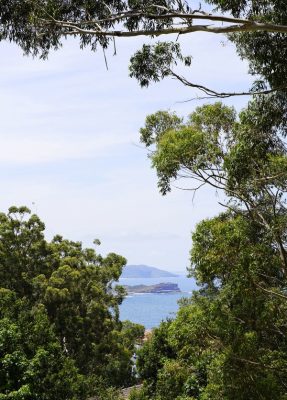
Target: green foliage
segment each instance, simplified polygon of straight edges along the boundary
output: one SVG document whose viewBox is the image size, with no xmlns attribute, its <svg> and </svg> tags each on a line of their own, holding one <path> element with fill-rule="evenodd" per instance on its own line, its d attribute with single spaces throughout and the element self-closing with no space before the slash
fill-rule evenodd
<svg viewBox="0 0 287 400">
<path fill-rule="evenodd" d="M 97 400 L 124 400 L 124 399 L 121 393 L 121 390 L 116 388 L 109 387 L 108 388 L 106 384 L 102 385 L 100 385 L 97 391 Z"/>
<path fill-rule="evenodd" d="M 168 130 L 176 129 L 180 127 L 183 121 L 181 117 L 180 119 L 175 113 L 170 113 L 166 111 L 159 111 L 154 114 L 147 116 L 145 122 L 145 127 L 140 129 L 140 139 L 146 146 L 150 146 L 153 144 L 158 142 L 160 138 L 162 133 L 166 132 Z"/>
<path fill-rule="evenodd" d="M 5 305 L 1 301 L 1 313 L 11 315 L 0 319 L 0 399 L 44 399 L 42 400 L 55 398 L 64 399 L 68 398 L 73 399 L 85 399 L 85 395 L 87 391 L 86 381 L 84 376 L 80 374 L 72 359 L 63 353 L 59 342 L 51 326 L 44 308 L 40 306 L 30 310 L 26 301 L 17 301 L 9 304 L 9 309 L 5 311 Z"/>
<path fill-rule="evenodd" d="M 142 87 L 148 87 L 151 81 L 157 82 L 172 74 L 171 68 L 179 62 L 183 62 L 187 66 L 191 66 L 191 57 L 185 57 L 182 55 L 179 43 L 169 42 L 159 42 L 154 45 L 148 45 L 144 44 L 141 50 L 137 51 L 135 55 L 131 59 L 130 68 L 130 76 L 136 78 Z"/>
<path fill-rule="evenodd" d="M 287 73 L 286 64 L 284 60 L 286 59 L 286 35 L 281 33 L 275 33 L 261 32 L 253 34 L 247 33 L 231 36 L 232 40 L 236 43 L 238 52 L 241 57 L 247 59 L 250 63 L 250 72 L 255 75 L 259 76 L 273 87 L 282 87 Z M 230 12 L 235 16 L 243 16 L 249 18 L 251 17 L 258 21 L 276 23 L 283 25 L 287 23 L 287 13 L 286 2 L 283 0 L 266 0 L 259 2 L 251 2 L 239 0 L 208 0 L 209 3 L 217 5 L 221 10 Z"/>
<path fill-rule="evenodd" d="M 20 2 L 16 0 L 0 1 L 0 40 L 8 40 L 17 43 L 23 50 L 27 54 L 37 55 L 43 58 L 47 57 L 51 49 L 59 49 L 66 36 L 65 32 L 72 32 L 74 28 L 62 27 L 55 21 L 67 21 L 71 23 L 78 24 L 81 29 L 86 29 L 88 20 L 98 21 L 101 26 L 100 30 L 116 29 L 120 22 L 129 32 L 141 29 L 151 31 L 170 26 L 171 22 L 170 18 L 164 19 L 155 19 L 148 17 L 151 13 L 165 16 L 166 11 L 174 7 L 180 11 L 188 11 L 188 5 L 184 3 L 179 5 L 175 0 L 161 0 L 156 2 L 156 8 L 153 1 L 129 0 L 130 1 L 120 0 L 92 1 L 88 0 L 76 1 L 50 0 L 45 2 L 38 0 L 24 0 Z M 93 52 L 100 46 L 105 50 L 112 41 L 111 37 L 99 35 L 80 34 L 80 47 L 89 46 Z M 112 15 L 127 13 L 125 18 L 111 18 Z M 134 13 L 140 10 L 143 15 L 128 16 L 128 12 Z"/>
<path fill-rule="evenodd" d="M 186 391 L 193 391 L 190 387 L 189 383 L 191 371 L 189 370 L 188 366 L 181 363 L 177 360 L 166 360 L 163 366 L 159 372 L 157 382 L 157 396 L 158 400 L 171 400 L 178 399 L 178 394 Z"/>
<path fill-rule="evenodd" d="M 243 400 L 248 398 L 257 399 L 284 399 L 286 395 L 284 379 L 287 369 L 287 349 L 285 317 L 287 309 L 287 302 L 274 294 L 285 292 L 286 279 L 280 275 L 280 256 L 266 244 L 261 242 L 261 232 L 257 232 L 249 221 L 241 216 L 233 216 L 228 214 L 200 223 L 193 237 L 192 263 L 193 271 L 202 287 L 201 292 L 196 294 L 181 307 L 175 320 L 170 323 L 165 335 L 165 341 L 168 345 L 170 352 L 158 353 L 154 338 L 144 346 L 140 353 L 138 366 L 140 374 L 144 379 L 145 387 L 153 389 L 148 392 L 151 399 L 173 399 L 184 396 L 196 399 L 234 399 Z M 147 374 L 154 362 L 154 354 L 159 354 L 153 374 Z M 271 294 L 264 292 L 261 287 L 270 289 Z"/>
<path fill-rule="evenodd" d="M 229 132 L 235 121 L 235 111 L 219 103 L 213 105 L 205 106 L 197 109 L 189 118 L 186 124 L 179 123 L 183 120 L 175 115 L 161 112 L 147 117 L 145 127 L 141 129 L 141 139 L 149 147 L 152 143 L 156 145 L 156 150 L 151 154 L 152 165 L 157 171 L 159 179 L 159 186 L 162 193 L 165 194 L 170 190 L 170 182 L 178 177 L 187 170 L 188 171 L 198 175 L 213 168 L 220 168 L 223 163 L 224 149 L 223 137 L 228 138 Z"/>
<path fill-rule="evenodd" d="M 286 189 L 287 185 L 286 150 L 279 114 L 275 112 L 272 120 L 272 96 L 268 100 L 254 99 L 237 119 L 233 109 L 218 103 L 197 108 L 185 122 L 181 121 L 178 125 L 165 127 L 161 122 L 161 113 L 148 118 L 154 125 L 146 125 L 144 138 L 147 146 L 154 146 L 150 157 L 159 177 L 159 187 L 163 194 L 169 191 L 174 180 L 185 177 L 187 181 L 210 185 L 225 193 L 227 211 L 214 218 L 202 221 L 193 234 L 193 243 L 189 272 L 201 287 L 190 299 L 181 302 L 181 307 L 175 319 L 166 326 L 162 324 L 154 333 L 150 341 L 139 352 L 138 367 L 148 399 L 246 400 L 273 399 L 285 400 L 287 395 L 284 379 L 287 371 L 287 332 L 285 320 L 287 309 L 287 273 L 286 250 L 287 236 Z M 263 110 L 263 104 L 270 107 Z M 154 130 L 154 126 L 164 128 Z"/>
<path fill-rule="evenodd" d="M 133 323 L 131 321 L 127 320 L 126 321 L 122 321 L 122 333 L 124 342 L 126 347 L 129 348 L 134 349 L 134 345 L 136 341 L 143 338 L 144 336 L 145 330 L 144 326 L 139 324 Z"/>
<path fill-rule="evenodd" d="M 108 387 L 128 385 L 134 382 L 131 357 L 133 353 L 136 339 L 142 335 L 143 327 L 129 323 L 122 324 L 119 320 L 118 307 L 124 296 L 122 287 L 114 287 L 114 283 L 118 280 L 125 262 L 124 258 L 112 253 L 103 258 L 92 249 L 83 249 L 81 243 L 65 240 L 60 236 L 56 236 L 50 243 L 44 239 L 44 225 L 35 214 L 29 217 L 29 210 L 24 207 L 18 208 L 12 207 L 7 214 L 0 214 L 0 275 L 1 279 L 0 298 L 0 391 L 0 399 L 85 399 L 89 393 L 104 394 Z"/>
<path fill-rule="evenodd" d="M 148 382 L 147 392 L 151 395 L 155 392 L 155 383 L 159 372 L 163 365 L 164 358 L 173 358 L 173 350 L 169 344 L 167 339 L 170 322 L 163 322 L 158 328 L 154 330 L 151 340 L 148 340 L 146 344 L 139 350 L 138 355 L 137 365 L 139 369 L 141 377 Z"/>
<path fill-rule="evenodd" d="M 142 387 L 140 388 L 134 388 L 132 389 L 128 398 L 128 400 L 149 400 L 149 398 L 145 390 L 146 389 Z"/>
<path fill-rule="evenodd" d="M 150 156 L 153 168 L 156 168 L 159 179 L 158 184 L 163 195 L 170 191 L 173 181 L 185 177 L 193 178 L 192 183 L 199 184 L 190 188 L 194 190 L 204 184 L 208 184 L 219 190 L 223 190 L 229 197 L 233 205 L 240 205 L 253 210 L 253 214 L 260 211 L 251 205 L 260 202 L 263 208 L 260 213 L 267 212 L 275 200 L 273 195 L 269 193 L 275 187 L 279 189 L 278 196 L 282 196 L 286 186 L 286 155 L 279 125 L 271 126 L 269 112 L 265 116 L 260 113 L 262 106 L 260 99 L 249 103 L 247 109 L 241 113 L 237 122 L 234 110 L 218 103 L 197 108 L 190 116 L 185 124 L 179 123 L 175 126 L 170 126 L 162 123 L 163 112 L 148 117 L 146 125 L 142 130 L 142 139 L 148 147 L 154 143 L 154 150 Z M 283 207 L 282 202 L 276 200 L 276 212 L 278 219 L 273 218 L 273 222 L 278 221 Z M 168 117 L 173 120 L 177 117 L 173 114 Z M 270 103 L 265 100 L 265 108 Z M 166 114 L 165 121 L 169 121 Z"/>
<path fill-rule="evenodd" d="M 78 1 L 50 0 L 45 2 L 38 0 L 0 0 L 0 40 L 7 40 L 14 42 L 22 48 L 25 54 L 29 54 L 46 58 L 51 50 L 60 48 L 67 36 L 78 36 L 81 48 L 88 47 L 94 52 L 100 47 L 106 50 L 114 41 L 114 37 L 120 36 L 123 29 L 128 36 L 132 36 L 138 33 L 151 37 L 158 36 L 161 32 L 170 33 L 181 24 L 183 33 L 190 28 L 194 21 L 183 16 L 199 13 L 189 1 L 166 0 L 151 1 L 134 0 Z M 248 60 L 250 64 L 250 69 L 253 74 L 260 77 L 256 82 L 253 89 L 262 89 L 269 86 L 280 89 L 286 93 L 285 81 L 286 73 L 286 33 L 265 32 L 230 34 L 231 40 L 235 41 L 240 56 Z M 141 86 L 148 86 L 152 81 L 156 82 L 170 75 L 175 76 L 171 68 L 179 62 L 190 67 L 192 57 L 183 57 L 177 39 L 170 42 L 158 42 L 152 45 L 146 43 L 131 59 L 130 72 L 139 82 Z M 286 25 L 287 17 L 285 0 L 268 0 L 253 2 L 242 0 L 208 0 L 208 2 L 227 14 L 255 21 L 281 25 Z M 182 19 L 177 18 L 183 13 Z"/>
</svg>

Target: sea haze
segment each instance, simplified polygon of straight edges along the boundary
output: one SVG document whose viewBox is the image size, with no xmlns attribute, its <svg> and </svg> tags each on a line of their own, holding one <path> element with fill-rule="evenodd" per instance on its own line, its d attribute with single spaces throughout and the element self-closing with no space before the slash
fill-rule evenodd
<svg viewBox="0 0 287 400">
<path fill-rule="evenodd" d="M 161 321 L 167 318 L 174 318 L 175 315 L 178 309 L 178 300 L 183 297 L 190 297 L 193 290 L 197 290 L 197 287 L 194 279 L 182 275 L 175 277 L 143 278 L 121 278 L 119 283 L 123 285 L 127 285 L 131 286 L 136 285 L 152 285 L 165 282 L 177 283 L 181 291 L 180 293 L 172 293 L 156 294 L 152 293 L 140 294 L 129 294 L 124 300 L 120 308 L 120 316 L 121 320 L 127 320 L 144 325 L 148 330 L 159 325 Z"/>
</svg>

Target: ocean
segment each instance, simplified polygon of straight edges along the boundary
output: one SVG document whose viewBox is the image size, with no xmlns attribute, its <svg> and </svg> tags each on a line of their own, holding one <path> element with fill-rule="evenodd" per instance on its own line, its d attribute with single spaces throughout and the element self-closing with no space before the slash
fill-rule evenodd
<svg viewBox="0 0 287 400">
<path fill-rule="evenodd" d="M 194 280 L 185 276 L 181 275 L 177 277 L 155 278 L 121 278 L 119 283 L 123 285 L 137 285 L 142 284 L 147 285 L 151 285 L 164 282 L 168 282 L 177 283 L 181 291 L 180 293 L 173 293 L 155 294 L 151 293 L 143 294 L 133 294 L 126 297 L 120 307 L 120 316 L 121 320 L 127 320 L 144 325 L 146 329 L 150 329 L 159 325 L 161 321 L 167 318 L 173 318 L 178 310 L 178 300 L 184 297 L 190 297 L 193 290 L 198 289 Z"/>
</svg>

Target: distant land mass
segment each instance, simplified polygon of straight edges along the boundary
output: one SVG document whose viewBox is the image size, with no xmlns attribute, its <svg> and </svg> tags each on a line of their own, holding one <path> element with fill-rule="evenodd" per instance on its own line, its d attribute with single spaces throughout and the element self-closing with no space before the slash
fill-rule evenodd
<svg viewBox="0 0 287 400">
<path fill-rule="evenodd" d="M 128 265 L 123 268 L 123 272 L 122 273 L 121 278 L 152 278 L 173 277 L 177 277 L 178 275 L 172 273 L 164 270 L 158 269 L 159 268 L 143 265 Z"/>
<path fill-rule="evenodd" d="M 180 292 L 180 290 L 177 284 L 175 283 L 158 283 L 160 284 L 150 285 L 136 285 L 132 286 L 124 285 L 125 290 L 126 289 L 127 293 L 133 294 L 134 293 L 165 293 Z"/>
</svg>

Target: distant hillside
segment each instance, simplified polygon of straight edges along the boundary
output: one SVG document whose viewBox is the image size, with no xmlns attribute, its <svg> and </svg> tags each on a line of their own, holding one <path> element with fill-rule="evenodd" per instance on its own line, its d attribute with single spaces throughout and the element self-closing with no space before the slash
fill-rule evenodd
<svg viewBox="0 0 287 400">
<path fill-rule="evenodd" d="M 172 277 L 177 277 L 178 275 L 153 267 L 144 265 L 128 265 L 124 267 L 121 277 L 124 278 L 153 278 Z"/>
</svg>

